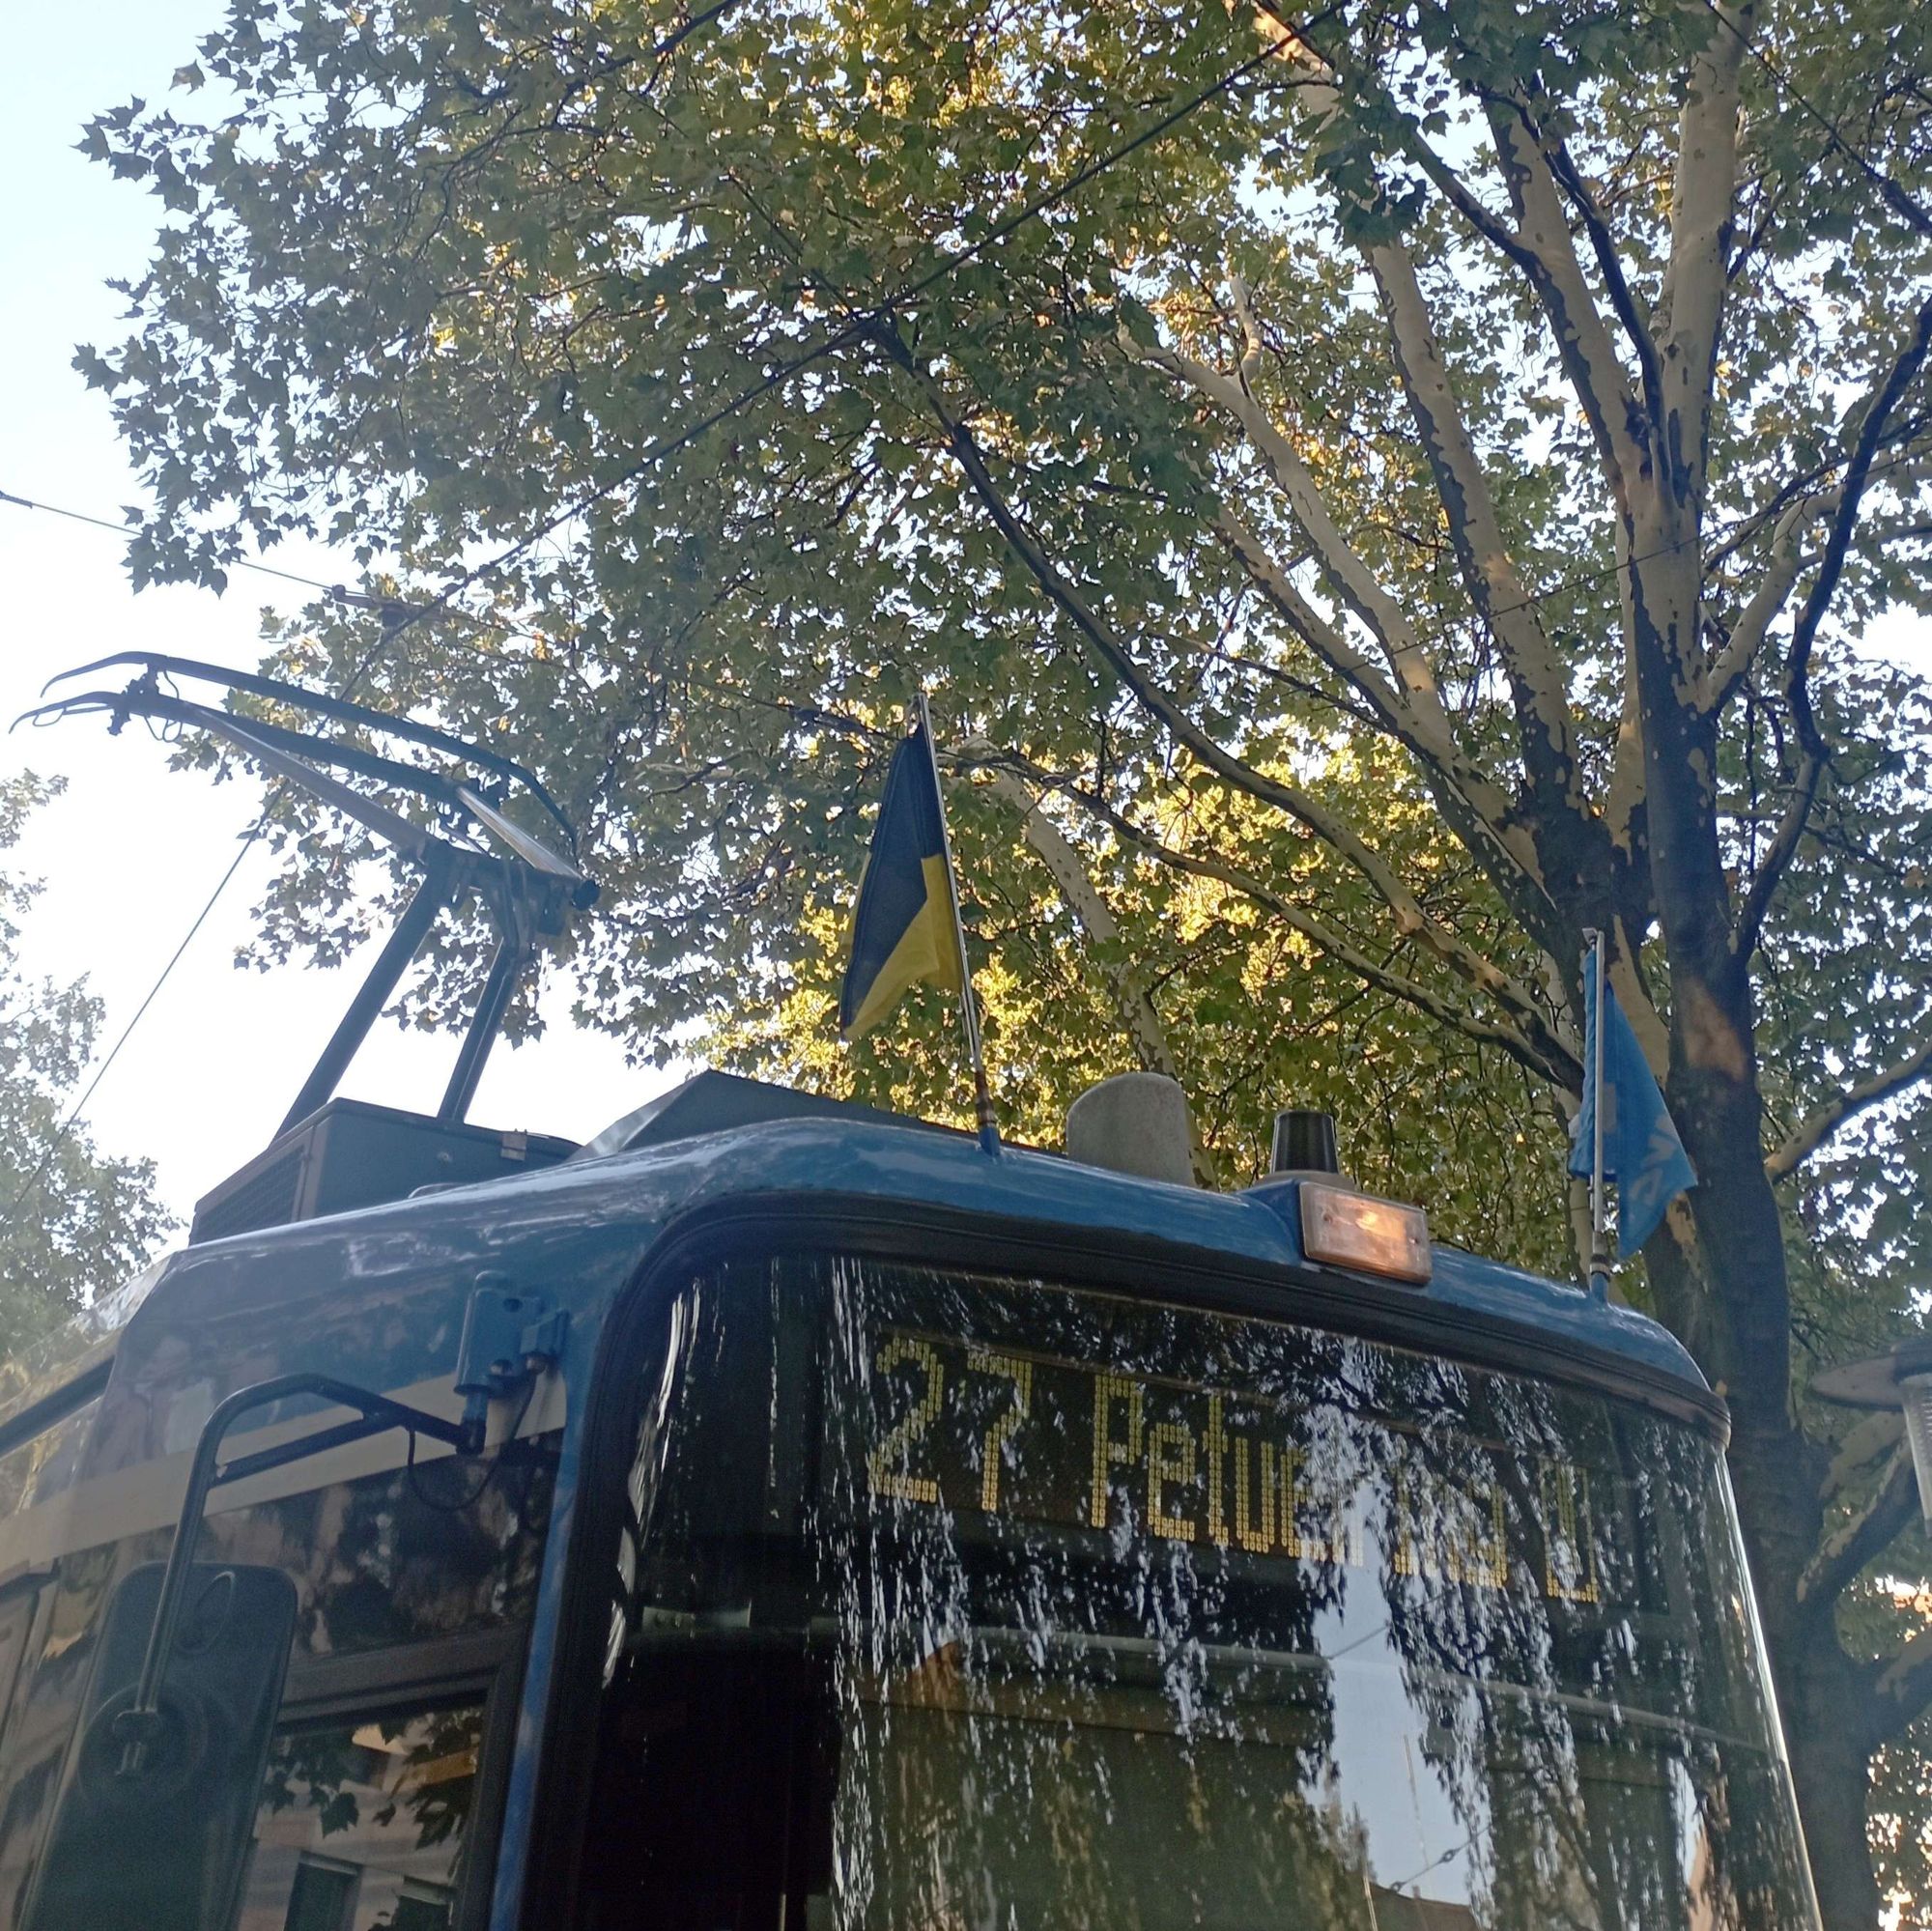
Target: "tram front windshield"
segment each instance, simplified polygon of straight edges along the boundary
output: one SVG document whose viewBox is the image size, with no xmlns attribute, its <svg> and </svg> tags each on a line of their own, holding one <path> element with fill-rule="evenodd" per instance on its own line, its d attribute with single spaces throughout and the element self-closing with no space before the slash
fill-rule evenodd
<svg viewBox="0 0 1932 1931">
<path fill-rule="evenodd" d="M 782 1257 L 714 1267 L 676 1299 L 663 1373 L 644 1390 L 615 1576 L 579 1922 L 589 1931 L 1774 1931 L 1815 1924 L 1716 1442 L 1697 1426 L 1605 1397 L 1270 1319 L 1236 1318 L 1043 1283 L 836 1257 Z"/>
</svg>

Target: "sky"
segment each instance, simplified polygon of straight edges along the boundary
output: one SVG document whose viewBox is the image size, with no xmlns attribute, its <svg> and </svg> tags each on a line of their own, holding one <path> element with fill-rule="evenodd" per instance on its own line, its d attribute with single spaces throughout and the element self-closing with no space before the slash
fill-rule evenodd
<svg viewBox="0 0 1932 1931">
<path fill-rule="evenodd" d="M 125 333 L 107 277 L 139 273 L 160 204 L 73 151 L 85 119 L 136 94 L 154 100 L 222 14 L 222 0 L 89 0 L 82 18 L 62 8 L 16 8 L 10 16 L 8 110 L 0 118 L 0 180 L 8 183 L 0 243 L 0 491 L 115 521 L 139 492 L 114 433 L 106 402 L 69 366 L 77 343 L 103 345 Z M 28 969 L 65 981 L 83 977 L 106 1005 L 103 1052 L 141 1003 L 228 865 L 260 805 L 261 786 L 168 771 L 166 751 L 136 724 L 115 739 L 98 718 L 0 736 L 0 772 L 65 776 L 69 785 L 4 864 L 45 882 L 22 939 Z M 270 866 L 259 847 L 248 858 L 99 1089 L 86 1121 L 103 1150 L 154 1158 L 165 1203 L 185 1219 L 195 1198 L 266 1146 L 359 979 L 355 970 L 237 971 L 234 961 Z M 184 586 L 130 592 L 115 534 L 0 502 L 0 726 L 33 702 L 48 676 L 115 651 L 141 648 L 253 668 L 265 604 L 295 611 L 307 593 L 241 572 L 224 597 Z M 484 1124 L 588 1136 L 667 1086 L 672 1075 L 629 1065 L 617 1041 L 571 1026 L 569 984 L 547 989 L 545 1037 L 517 1051 L 499 1042 L 469 1117 Z M 341 1087 L 351 1096 L 433 1111 L 455 1053 L 454 1036 L 403 1035 L 382 1023 Z M 354 560 L 317 546 L 284 545 L 265 561 L 325 582 L 355 581 Z"/>
</svg>

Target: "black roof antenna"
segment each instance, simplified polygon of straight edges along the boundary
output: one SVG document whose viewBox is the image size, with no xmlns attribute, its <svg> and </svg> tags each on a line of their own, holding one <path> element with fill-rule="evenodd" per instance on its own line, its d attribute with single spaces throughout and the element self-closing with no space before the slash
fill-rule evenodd
<svg viewBox="0 0 1932 1931">
<path fill-rule="evenodd" d="M 578 867 L 576 831 L 555 799 L 525 766 L 445 731 L 268 676 L 156 653 L 122 652 L 59 674 L 44 687 L 125 666 L 139 669 L 124 690 L 71 693 L 28 711 L 14 722 L 43 724 L 72 715 L 105 714 L 116 734 L 134 716 L 206 731 L 369 829 L 421 866 L 422 879 L 277 1131 L 280 1136 L 329 1099 L 348 1065 L 444 907 L 473 890 L 490 913 L 498 944 L 436 1117 L 446 1123 L 463 1122 L 522 971 L 534 954 L 536 938 L 561 931 L 567 910 L 593 905 L 600 888 Z M 458 776 L 407 763 L 311 732 L 236 714 L 162 688 L 162 679 L 209 683 L 438 752 L 469 769 Z M 419 826 L 328 774 L 329 766 L 416 795 L 436 808 L 449 836 Z M 562 834 L 568 860 L 505 817 L 500 808 L 510 784 L 522 787 Z"/>
</svg>

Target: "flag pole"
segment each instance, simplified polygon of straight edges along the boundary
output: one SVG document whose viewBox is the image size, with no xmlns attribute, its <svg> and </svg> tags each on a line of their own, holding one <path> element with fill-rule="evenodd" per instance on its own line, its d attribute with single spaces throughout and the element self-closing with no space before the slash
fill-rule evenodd
<svg viewBox="0 0 1932 1931">
<path fill-rule="evenodd" d="M 933 735 L 925 693 L 923 688 L 917 693 L 917 717 L 930 761 L 934 795 L 938 802 L 942 848 L 952 925 L 960 971 L 960 1014 L 974 1083 L 977 1121 L 980 1149 L 991 1156 L 1000 1153 L 1001 1142 L 985 1071 L 979 1018 L 964 936 L 959 898 Z"/>
<path fill-rule="evenodd" d="M 1604 938 L 1602 931 L 1585 931 L 1589 942 L 1593 1019 L 1591 1046 L 1592 1063 L 1588 1072 L 1592 1105 L 1592 1162 L 1591 1188 L 1592 1246 L 1589 1266 L 1589 1290 L 1593 1299 L 1607 1300 L 1610 1266 L 1607 1243 L 1605 1170 L 1605 1098 L 1603 1086 L 1605 1036 L 1606 1028 Z"/>
</svg>

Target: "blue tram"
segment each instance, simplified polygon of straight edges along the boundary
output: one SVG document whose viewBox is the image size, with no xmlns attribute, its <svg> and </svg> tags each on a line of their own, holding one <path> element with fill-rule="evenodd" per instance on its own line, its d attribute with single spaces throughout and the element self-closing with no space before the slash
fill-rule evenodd
<svg viewBox="0 0 1932 1931">
<path fill-rule="evenodd" d="M 1637 1313 L 1431 1242 L 1422 1216 L 1306 1169 L 1222 1195 L 1018 1150 L 713 1074 L 580 1150 L 492 1135 L 480 1179 L 473 1129 L 342 1106 L 208 1207 L 192 1241 L 8 1374 L 0 1422 L 0 1927 L 14 1931 L 1167 1931 L 1804 1930 L 1817 1922 L 1722 1462 L 1725 1414 L 1675 1340 Z M 381 1134 L 434 1150 L 415 1169 Z"/>
</svg>

